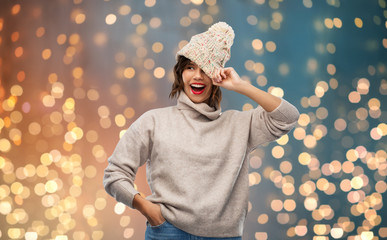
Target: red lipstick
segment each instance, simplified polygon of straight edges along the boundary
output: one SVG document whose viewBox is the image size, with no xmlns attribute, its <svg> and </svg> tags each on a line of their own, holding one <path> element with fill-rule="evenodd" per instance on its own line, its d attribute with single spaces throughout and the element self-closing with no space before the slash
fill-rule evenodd
<svg viewBox="0 0 387 240">
<path fill-rule="evenodd" d="M 206 87 L 203 83 L 192 83 L 191 85 L 190 83 L 192 93 L 196 95 L 202 94 L 204 91 Z"/>
</svg>

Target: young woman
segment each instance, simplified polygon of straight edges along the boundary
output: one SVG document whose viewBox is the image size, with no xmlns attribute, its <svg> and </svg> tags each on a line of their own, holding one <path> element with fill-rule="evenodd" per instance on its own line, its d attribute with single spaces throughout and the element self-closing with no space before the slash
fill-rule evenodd
<svg viewBox="0 0 387 240">
<path fill-rule="evenodd" d="M 291 130 L 298 118 L 299 114 L 296 108 L 285 100 L 265 92 L 242 80 L 233 68 L 224 68 L 224 64 L 230 57 L 230 50 L 234 37 L 233 29 L 223 21 L 210 27 L 206 32 L 193 36 L 188 44 L 177 53 L 177 62 L 174 68 L 175 79 L 170 96 L 177 97 L 177 105 L 148 111 L 135 121 L 121 138 L 109 160 L 109 164 L 105 170 L 104 183 L 106 191 L 120 202 L 138 210 L 148 219 L 145 239 L 179 240 L 190 239 L 241 239 L 248 206 L 248 154 L 261 144 L 277 139 Z M 240 93 L 255 101 L 260 106 L 255 109 L 243 112 L 232 110 L 221 112 L 221 92 L 220 87 Z M 132 186 L 138 167 L 147 163 L 147 178 L 152 194 L 145 198 Z"/>
</svg>

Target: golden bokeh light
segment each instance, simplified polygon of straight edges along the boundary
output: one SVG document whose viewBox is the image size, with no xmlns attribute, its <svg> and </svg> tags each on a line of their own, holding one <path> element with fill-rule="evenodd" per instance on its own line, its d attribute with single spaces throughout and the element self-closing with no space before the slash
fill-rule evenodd
<svg viewBox="0 0 387 240">
<path fill-rule="evenodd" d="M 111 25 L 115 23 L 117 19 L 116 15 L 114 14 L 108 14 L 105 19 L 105 21 L 107 25 Z"/>
</svg>

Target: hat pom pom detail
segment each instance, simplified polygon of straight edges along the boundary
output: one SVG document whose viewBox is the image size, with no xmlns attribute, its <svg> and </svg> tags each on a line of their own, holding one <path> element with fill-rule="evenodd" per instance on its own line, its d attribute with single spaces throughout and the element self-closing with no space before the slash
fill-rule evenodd
<svg viewBox="0 0 387 240">
<path fill-rule="evenodd" d="M 235 35 L 233 30 L 227 23 L 223 22 L 218 22 L 210 27 L 208 31 L 212 32 L 220 32 L 224 34 L 229 38 L 234 39 Z"/>
</svg>

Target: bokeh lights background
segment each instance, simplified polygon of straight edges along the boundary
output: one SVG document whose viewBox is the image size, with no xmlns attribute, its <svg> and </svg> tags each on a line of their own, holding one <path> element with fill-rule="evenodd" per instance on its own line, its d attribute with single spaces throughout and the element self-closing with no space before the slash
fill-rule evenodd
<svg viewBox="0 0 387 240">
<path fill-rule="evenodd" d="M 147 110 L 173 105 L 175 101 L 168 99 L 173 79 L 172 69 L 176 53 L 194 34 L 205 31 L 212 23 L 225 21 L 233 27 L 236 35 L 228 66 L 234 67 L 243 79 L 291 102 L 299 109 L 301 116 L 295 129 L 278 140 L 255 150 L 250 157 L 250 201 L 243 239 L 301 239 L 326 240 L 331 239 L 370 240 L 387 239 L 386 181 L 387 169 L 386 156 L 387 114 L 385 106 L 387 98 L 387 0 L 245 0 L 241 1 L 201 0 L 104 0 L 37 0 L 31 1 L 1 0 L 0 8 L 0 239 L 144 239 L 145 218 L 136 211 L 129 209 L 106 194 L 102 186 L 103 170 L 119 138 L 131 123 Z M 223 89 L 222 108 L 245 111 L 257 106 L 250 99 Z M 143 166 L 137 174 L 136 187 L 146 195 L 150 194 Z"/>
</svg>

